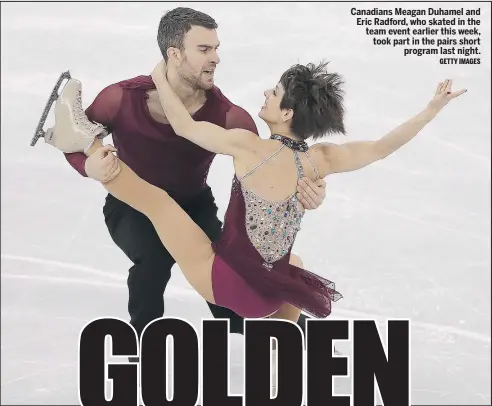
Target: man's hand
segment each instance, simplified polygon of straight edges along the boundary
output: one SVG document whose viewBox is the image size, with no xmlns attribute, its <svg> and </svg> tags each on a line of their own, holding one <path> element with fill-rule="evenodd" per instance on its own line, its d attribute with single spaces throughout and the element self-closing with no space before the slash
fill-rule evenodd
<svg viewBox="0 0 492 406">
<path fill-rule="evenodd" d="M 151 74 L 152 79 L 156 86 L 158 86 L 163 81 L 167 80 L 167 65 L 163 58 L 156 66 Z"/>
<path fill-rule="evenodd" d="M 112 145 L 106 145 L 96 150 L 92 155 L 88 157 L 85 163 L 85 169 L 87 176 L 103 183 L 106 183 L 114 179 L 119 173 L 121 169 L 118 158 L 111 152 L 118 152 Z"/>
<path fill-rule="evenodd" d="M 315 182 L 305 177 L 299 180 L 297 190 L 297 197 L 306 210 L 312 210 L 317 208 L 321 205 L 324 200 L 326 196 L 326 183 L 323 179 L 319 179 Z"/>
</svg>

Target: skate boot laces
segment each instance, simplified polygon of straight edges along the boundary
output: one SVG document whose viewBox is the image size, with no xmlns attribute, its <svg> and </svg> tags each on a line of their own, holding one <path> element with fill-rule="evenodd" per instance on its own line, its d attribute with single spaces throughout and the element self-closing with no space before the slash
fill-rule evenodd
<svg viewBox="0 0 492 406">
<path fill-rule="evenodd" d="M 92 136 L 96 136 L 101 132 L 105 131 L 104 127 L 100 124 L 91 122 L 87 117 L 83 108 L 82 105 L 81 91 L 79 90 L 76 97 L 73 102 L 73 110 L 74 114 L 73 115 L 76 125 L 80 126 L 82 130 L 89 132 Z"/>
</svg>

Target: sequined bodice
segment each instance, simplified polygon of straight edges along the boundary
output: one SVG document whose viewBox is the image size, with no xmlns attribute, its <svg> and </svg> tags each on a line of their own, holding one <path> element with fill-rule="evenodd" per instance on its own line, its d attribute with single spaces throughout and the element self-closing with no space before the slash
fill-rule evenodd
<svg viewBox="0 0 492 406">
<path fill-rule="evenodd" d="M 245 225 L 247 235 L 251 243 L 264 260 L 263 266 L 269 269 L 273 268 L 273 263 L 284 257 L 292 247 L 304 216 L 304 208 L 298 202 L 295 191 L 287 198 L 279 202 L 273 202 L 262 197 L 245 187 L 242 181 L 280 152 L 287 145 L 282 145 L 278 150 L 239 179 L 235 178 L 233 186 L 233 190 L 241 189 L 245 210 Z M 298 174 L 298 179 L 302 178 L 304 173 L 298 150 L 293 150 L 294 157 Z"/>
<path fill-rule="evenodd" d="M 284 145 L 242 177 L 234 176 L 229 203 L 224 218 L 224 223 L 220 237 L 212 241 L 212 247 L 216 255 L 259 297 L 269 301 L 274 300 L 287 303 L 315 317 L 324 318 L 330 314 L 332 302 L 340 299 L 341 295 L 335 291 L 334 283 L 307 270 L 290 263 L 291 250 L 304 214 L 304 207 L 297 201 L 295 190 L 285 199 L 280 202 L 272 202 L 260 196 L 245 186 L 244 178 L 251 174 L 286 147 L 292 150 L 295 159 L 299 177 L 303 176 L 303 170 L 299 157 L 303 152 L 311 164 L 318 180 L 319 174 L 308 153 L 309 148 L 306 143 L 278 137 L 274 134 L 270 138 L 280 140 Z M 233 299 L 242 292 L 230 288 L 227 295 L 235 295 Z M 260 183 L 262 174 L 257 174 Z M 216 269 L 221 266 L 219 261 Z"/>
<path fill-rule="evenodd" d="M 293 244 L 301 223 L 303 216 L 303 211 L 298 210 L 298 202 L 295 193 L 288 198 L 281 202 L 272 202 L 257 195 L 243 186 L 242 191 L 245 203 L 246 213 L 245 225 L 248 237 L 253 245 L 263 258 L 265 262 L 264 266 L 269 267 L 268 265 L 282 258 L 289 250 Z"/>
</svg>

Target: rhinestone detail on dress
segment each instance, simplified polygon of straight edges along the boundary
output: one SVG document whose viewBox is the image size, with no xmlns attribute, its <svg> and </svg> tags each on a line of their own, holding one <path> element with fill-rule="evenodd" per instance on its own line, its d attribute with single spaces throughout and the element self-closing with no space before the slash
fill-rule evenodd
<svg viewBox="0 0 492 406">
<path fill-rule="evenodd" d="M 263 267 L 270 271 L 273 267 L 273 263 L 284 257 L 292 246 L 294 242 L 304 215 L 304 209 L 299 209 L 296 192 L 281 202 L 272 202 L 257 195 L 243 186 L 240 180 L 244 179 L 281 152 L 284 147 L 290 148 L 293 152 L 299 180 L 305 175 L 299 155 L 299 151 L 307 154 L 308 146 L 306 142 L 294 140 L 274 133 L 271 138 L 279 141 L 283 144 L 279 149 L 253 168 L 239 179 L 235 176 L 233 180 L 232 191 L 236 193 L 241 189 L 245 205 L 245 222 L 246 230 L 249 240 L 264 260 Z"/>
<path fill-rule="evenodd" d="M 304 213 L 297 208 L 298 201 L 295 194 L 281 202 L 271 202 L 258 196 L 254 193 L 242 186 L 242 191 L 245 203 L 246 213 L 246 229 L 248 237 L 253 245 L 265 261 L 263 266 L 269 270 L 273 267 L 272 263 L 277 261 L 286 255 L 292 245 L 299 230 Z"/>
</svg>

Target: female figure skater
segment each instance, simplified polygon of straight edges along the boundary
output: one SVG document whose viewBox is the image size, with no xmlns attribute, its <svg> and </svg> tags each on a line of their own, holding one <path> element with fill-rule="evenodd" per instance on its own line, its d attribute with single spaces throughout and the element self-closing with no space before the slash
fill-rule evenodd
<svg viewBox="0 0 492 406">
<path fill-rule="evenodd" d="M 294 195 L 298 179 L 305 175 L 313 180 L 335 173 L 357 170 L 387 156 L 411 140 L 448 102 L 466 91 L 452 92 L 450 79 L 440 83 L 433 98 L 424 110 L 377 141 L 345 143 L 341 145 L 318 143 L 309 148 L 305 139 L 316 139 L 333 132 L 345 133 L 343 121 L 344 110 L 340 75 L 326 72 L 326 63 L 293 66 L 284 73 L 276 87 L 265 92 L 266 101 L 259 114 L 272 131 L 269 139 L 261 139 L 247 130 L 226 130 L 211 123 L 194 121 L 166 79 L 166 72 L 180 63 L 179 56 L 170 47 L 168 68 L 162 60 L 152 74 L 164 112 L 177 135 L 184 137 L 205 149 L 234 157 L 235 174 L 221 237 L 214 244 L 165 191 L 144 181 L 112 153 L 116 151 L 112 146 L 102 146 L 84 115 L 73 102 L 77 96 L 80 100 L 80 82 L 70 79 L 57 102 L 55 127 L 51 131 L 48 143 L 65 152 L 84 152 L 110 173 L 112 180 L 103 184 L 110 194 L 146 215 L 154 226 L 162 242 L 174 258 L 190 284 L 209 302 L 231 309 L 246 318 L 274 317 L 297 321 L 301 309 L 316 317 L 327 317 L 331 311 L 331 302 L 341 298 L 333 283 L 304 269 L 299 259 L 290 253 L 303 218 L 303 208 Z"/>
</svg>

